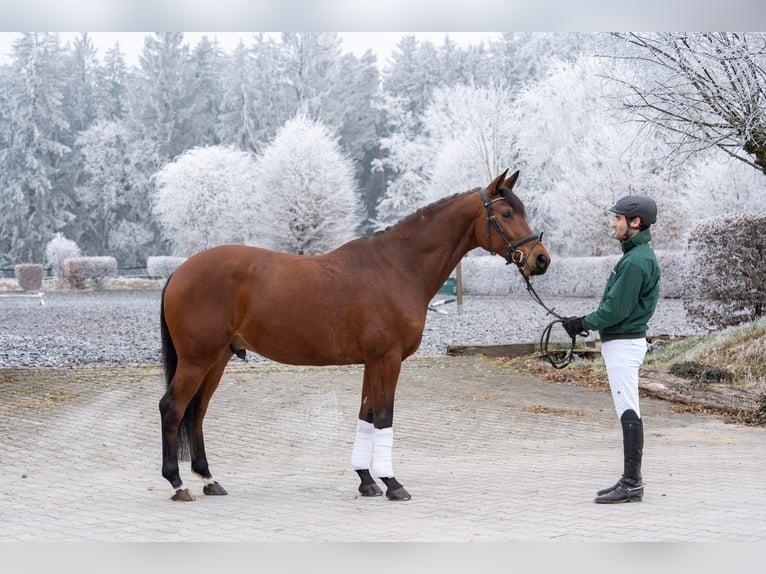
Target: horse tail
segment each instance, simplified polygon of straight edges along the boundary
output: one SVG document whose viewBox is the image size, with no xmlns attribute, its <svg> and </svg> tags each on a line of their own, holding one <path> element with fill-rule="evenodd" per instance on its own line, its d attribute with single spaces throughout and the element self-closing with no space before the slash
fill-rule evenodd
<svg viewBox="0 0 766 574">
<path fill-rule="evenodd" d="M 160 321 L 161 339 L 162 359 L 166 384 L 166 388 L 170 387 L 176 372 L 178 363 L 178 357 L 174 343 L 167 324 L 164 308 L 165 296 L 165 292 L 172 276 L 172 272 L 166 282 L 163 288 L 161 298 Z M 178 430 L 177 446 L 178 460 L 189 460 L 190 456 L 189 441 L 189 434 L 193 424 L 192 417 L 193 419 L 192 409 L 187 407 Z"/>
</svg>

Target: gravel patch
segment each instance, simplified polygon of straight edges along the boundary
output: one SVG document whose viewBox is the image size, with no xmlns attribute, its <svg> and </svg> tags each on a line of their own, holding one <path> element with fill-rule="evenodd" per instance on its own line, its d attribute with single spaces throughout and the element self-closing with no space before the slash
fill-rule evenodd
<svg viewBox="0 0 766 574">
<path fill-rule="evenodd" d="M 93 365 L 143 365 L 160 363 L 159 310 L 161 291 L 157 289 L 144 290 L 54 291 L 44 293 L 44 306 L 39 298 L 18 293 L 0 293 L 0 368 Z M 503 344 L 537 342 L 544 327 L 553 319 L 527 295 L 464 296 L 461 314 L 454 302 L 436 307 L 440 312 L 429 312 L 418 356 L 443 355 L 449 345 Z M 650 324 L 650 335 L 692 335 L 704 332 L 688 320 L 680 299 L 661 299 L 656 313 Z M 546 304 L 561 315 L 582 315 L 595 309 L 598 301 L 592 298 L 558 297 L 542 297 Z M 256 355 L 248 352 L 249 360 L 266 360 Z"/>
</svg>

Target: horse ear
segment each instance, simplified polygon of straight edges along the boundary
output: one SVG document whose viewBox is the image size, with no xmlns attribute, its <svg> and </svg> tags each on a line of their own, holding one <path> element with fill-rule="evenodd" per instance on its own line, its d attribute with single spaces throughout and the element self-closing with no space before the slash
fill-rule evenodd
<svg viewBox="0 0 766 574">
<path fill-rule="evenodd" d="M 487 187 L 488 196 L 490 197 L 497 194 L 499 189 L 503 186 L 503 183 L 505 179 L 505 175 L 507 174 L 508 168 L 503 173 L 496 177 Z"/>
<path fill-rule="evenodd" d="M 506 179 L 504 186 L 510 189 L 512 189 L 516 183 L 518 179 L 520 171 L 518 169 L 516 172 L 511 175 L 508 179 Z"/>
</svg>

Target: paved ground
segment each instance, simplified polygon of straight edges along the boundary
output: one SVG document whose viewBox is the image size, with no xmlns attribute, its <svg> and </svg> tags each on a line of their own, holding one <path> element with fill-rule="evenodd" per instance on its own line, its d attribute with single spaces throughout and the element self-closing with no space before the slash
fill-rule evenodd
<svg viewBox="0 0 766 574">
<path fill-rule="evenodd" d="M 266 363 L 231 364 L 214 398 L 206 423 L 208 452 L 214 474 L 229 491 L 227 497 L 205 497 L 185 463 L 185 479 L 199 497 L 194 503 L 172 503 L 168 484 L 160 475 L 159 399 L 163 385 L 159 367 L 0 370 L 0 541 L 743 541 L 766 541 L 766 499 L 763 495 L 766 429 L 731 425 L 707 415 L 674 412 L 670 403 L 643 398 L 646 438 L 644 465 L 646 496 L 641 504 L 605 506 L 593 504 L 594 491 L 614 481 L 621 471 L 621 435 L 606 392 L 521 378 L 482 358 L 412 358 L 405 363 L 400 380 L 395 421 L 394 469 L 413 497 L 408 503 L 357 497 L 357 477 L 348 467 L 360 389 L 361 368 L 296 368 Z"/>
</svg>

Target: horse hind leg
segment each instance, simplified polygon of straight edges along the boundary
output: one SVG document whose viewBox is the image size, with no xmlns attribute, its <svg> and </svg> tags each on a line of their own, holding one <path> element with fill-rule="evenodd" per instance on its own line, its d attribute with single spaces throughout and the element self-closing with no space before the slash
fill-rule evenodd
<svg viewBox="0 0 766 574">
<path fill-rule="evenodd" d="M 231 357 L 230 353 L 225 353 L 219 361 L 206 375 L 200 388 L 188 408 L 191 415 L 190 436 L 191 466 L 192 472 L 202 480 L 204 495 L 226 495 L 227 491 L 214 479 L 210 471 L 205 449 L 203 433 L 203 421 L 210 401 L 220 382 L 221 377 Z"/>
<path fill-rule="evenodd" d="M 162 437 L 162 476 L 169 481 L 173 490 L 172 500 L 179 501 L 194 501 L 195 497 L 182 481 L 178 464 L 179 458 L 185 458 L 184 442 L 188 442 L 188 407 L 197 391 L 203 377 L 199 371 L 179 364 L 172 381 L 159 403 L 159 408 L 161 415 Z"/>
</svg>

